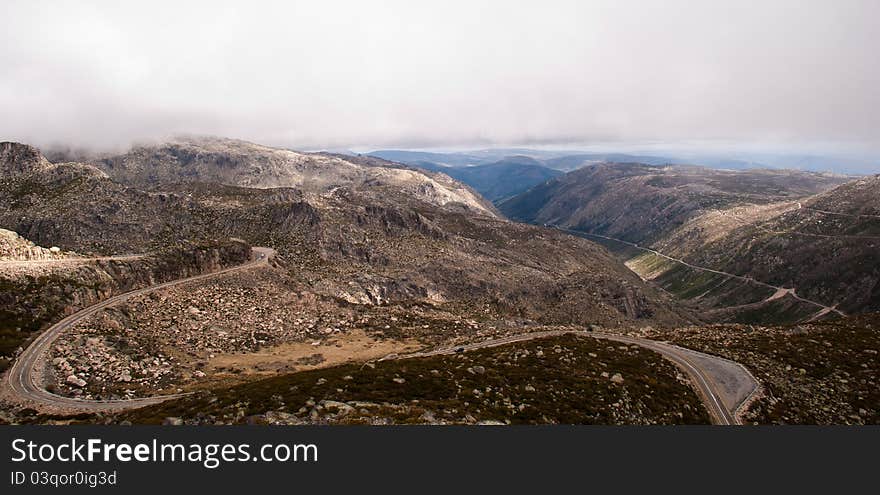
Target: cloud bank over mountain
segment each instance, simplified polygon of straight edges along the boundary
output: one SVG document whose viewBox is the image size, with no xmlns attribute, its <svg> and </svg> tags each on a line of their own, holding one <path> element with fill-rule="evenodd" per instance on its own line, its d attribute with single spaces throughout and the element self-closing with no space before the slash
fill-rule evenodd
<svg viewBox="0 0 880 495">
<path fill-rule="evenodd" d="M 840 142 L 875 150 L 880 146 L 880 70 L 875 49 L 880 3 L 872 1 L 665 1 L 614 2 L 548 1 L 527 5 L 498 1 L 437 2 L 429 5 L 413 2 L 153 2 L 136 4 L 112 2 L 68 3 L 14 0 L 4 5 L 5 28 L 0 33 L 0 135 L 2 139 L 106 147 L 183 132 L 232 136 L 296 148 L 376 146 L 417 147 L 455 145 L 712 140 L 785 143 Z"/>
</svg>

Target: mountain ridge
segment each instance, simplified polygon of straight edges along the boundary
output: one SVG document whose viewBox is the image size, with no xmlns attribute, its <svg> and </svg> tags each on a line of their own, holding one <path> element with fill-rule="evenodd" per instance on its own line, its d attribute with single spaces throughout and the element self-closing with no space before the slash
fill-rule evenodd
<svg viewBox="0 0 880 495">
<path fill-rule="evenodd" d="M 499 205 L 500 210 L 512 218 L 533 223 L 543 223 L 583 232 L 618 254 L 632 270 L 673 294 L 712 321 L 785 323 L 827 317 L 838 311 L 845 313 L 875 311 L 878 307 L 878 229 L 874 194 L 880 195 L 876 178 L 867 177 L 846 181 L 841 177 L 823 174 L 770 170 L 739 172 L 675 166 L 660 167 L 642 164 L 600 164 L 581 169 L 538 186 Z"/>
</svg>

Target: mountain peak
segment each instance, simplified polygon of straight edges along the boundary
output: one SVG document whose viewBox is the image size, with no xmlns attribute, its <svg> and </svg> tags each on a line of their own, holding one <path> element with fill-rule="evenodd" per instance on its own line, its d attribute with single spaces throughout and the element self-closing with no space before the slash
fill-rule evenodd
<svg viewBox="0 0 880 495">
<path fill-rule="evenodd" d="M 38 149 L 32 146 L 16 142 L 0 142 L 0 176 L 8 177 L 21 174 L 49 168 L 51 164 L 41 153 Z"/>
</svg>

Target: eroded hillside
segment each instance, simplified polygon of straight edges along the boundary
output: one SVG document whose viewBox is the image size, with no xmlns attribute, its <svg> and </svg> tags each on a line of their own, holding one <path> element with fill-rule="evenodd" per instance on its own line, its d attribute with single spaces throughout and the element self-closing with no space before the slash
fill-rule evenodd
<svg viewBox="0 0 880 495">
<path fill-rule="evenodd" d="M 10 311 L 26 295 L 40 305 L 49 297 L 59 302 L 52 312 L 16 315 L 16 327 L 37 331 L 62 312 L 138 285 L 141 280 L 162 280 L 152 266 L 183 246 L 209 246 L 221 239 L 238 238 L 251 245 L 275 248 L 272 266 L 223 276 L 128 299 L 85 320 L 57 337 L 43 377 L 55 393 L 89 399 L 137 397 L 233 382 L 252 374 L 274 373 L 421 347 L 519 333 L 542 325 L 661 326 L 695 321 L 687 311 L 677 308 L 669 296 L 645 283 L 600 245 L 550 229 L 497 219 L 492 208 L 468 188 L 443 175 L 432 176 L 373 158 L 346 160 L 330 155 L 306 155 L 231 141 L 209 141 L 205 144 L 175 144 L 136 149 L 122 156 L 81 163 L 52 164 L 28 146 L 12 145 L 2 184 L 0 223 L 38 243 L 89 257 L 92 264 L 43 268 L 67 282 L 43 288 L 19 281 L 17 274 L 5 275 L 10 287 L 3 306 Z M 124 262 L 125 285 L 111 274 L 124 263 L 107 255 L 135 257 Z M 109 273 L 107 283 L 92 282 L 93 274 Z M 91 296 L 76 295 L 80 284 L 88 284 Z"/>
<path fill-rule="evenodd" d="M 634 163 L 601 163 L 580 169 L 536 187 L 499 205 L 502 212 L 510 218 L 531 223 L 547 224 L 605 235 L 637 243 L 647 243 L 658 240 L 688 220 L 704 212 L 747 204 L 760 205 L 804 197 L 827 189 L 845 181 L 843 177 L 793 171 L 729 171 L 690 166 L 657 166 Z"/>
<path fill-rule="evenodd" d="M 606 164 L 586 168 L 547 183 L 501 205 L 501 210 L 520 219 L 557 225 L 602 243 L 620 256 L 630 268 L 694 308 L 708 321 L 726 321 L 779 323 L 811 320 L 877 310 L 880 251 L 876 211 L 877 177 L 852 180 L 836 187 L 845 178 L 817 174 L 787 171 L 726 172 L 689 167 L 661 167 L 633 164 Z"/>
</svg>

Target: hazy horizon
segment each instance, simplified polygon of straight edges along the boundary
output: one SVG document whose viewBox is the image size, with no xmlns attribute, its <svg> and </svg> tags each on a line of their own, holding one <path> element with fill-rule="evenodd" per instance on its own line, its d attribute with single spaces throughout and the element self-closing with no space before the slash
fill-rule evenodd
<svg viewBox="0 0 880 495">
<path fill-rule="evenodd" d="M 228 2 L 121 4 L 105 1 L 86 4 L 13 1 L 4 5 L 8 21 L 0 37 L 0 111 L 0 140 L 19 140 L 43 147 L 66 146 L 93 149 L 118 148 L 179 133 L 216 135 L 299 149 L 415 149 L 527 147 L 646 149 L 689 149 L 708 153 L 720 150 L 857 156 L 874 160 L 880 155 L 880 71 L 872 46 L 880 17 L 880 3 L 871 1 L 751 2 L 720 0 L 696 3 L 680 1 L 552 1 L 529 7 L 496 1 L 445 2 L 432 7 L 405 2 L 265 2 L 244 8 Z"/>
</svg>

